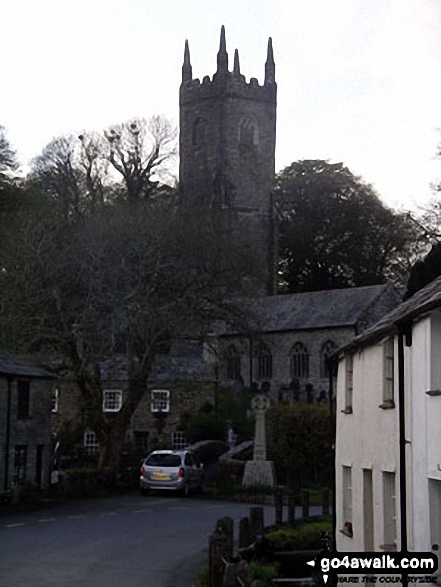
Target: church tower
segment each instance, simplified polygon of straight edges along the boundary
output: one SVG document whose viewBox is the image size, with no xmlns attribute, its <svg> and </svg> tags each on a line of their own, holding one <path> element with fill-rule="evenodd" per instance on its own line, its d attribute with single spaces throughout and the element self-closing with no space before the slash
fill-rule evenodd
<svg viewBox="0 0 441 587">
<path fill-rule="evenodd" d="M 229 71 L 229 57 L 226 49 L 225 30 L 222 25 L 217 62 L 217 69 L 211 80 L 207 74 L 202 81 L 193 78 L 188 41 L 186 40 L 180 90 L 180 185 L 181 195 L 186 206 L 211 209 L 226 210 L 235 230 L 247 239 L 263 270 L 263 274 L 258 293 L 269 296 L 275 293 L 276 256 L 274 219 L 271 195 L 275 173 L 276 97 L 275 68 L 271 38 L 269 38 L 263 86 L 254 77 L 247 83 L 245 76 L 241 74 L 238 50 L 234 54 L 233 70 Z"/>
</svg>

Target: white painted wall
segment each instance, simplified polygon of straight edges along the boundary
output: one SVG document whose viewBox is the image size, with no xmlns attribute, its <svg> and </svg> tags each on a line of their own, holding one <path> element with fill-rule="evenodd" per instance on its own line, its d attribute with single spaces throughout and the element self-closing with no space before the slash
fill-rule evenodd
<svg viewBox="0 0 441 587">
<path fill-rule="evenodd" d="M 383 347 L 380 343 L 360 349 L 354 356 L 353 371 L 353 414 L 342 413 L 345 407 L 345 369 L 344 360 L 339 363 L 337 389 L 337 428 L 336 461 L 337 529 L 336 543 L 338 551 L 365 551 L 364 539 L 363 504 L 363 469 L 372 469 L 374 502 L 374 549 L 379 552 L 383 543 L 383 494 L 382 471 L 395 472 L 398 489 L 398 468 L 399 458 L 398 435 L 398 408 L 384 410 L 379 407 L 382 402 L 383 382 Z M 342 466 L 352 466 L 353 500 L 353 538 L 347 537 L 340 532 L 344 523 L 342 509 Z M 397 379 L 397 361 L 395 361 L 395 384 Z M 399 536 L 400 528 L 397 522 L 397 535 Z M 397 512 L 399 507 L 399 502 L 397 498 Z"/>
</svg>

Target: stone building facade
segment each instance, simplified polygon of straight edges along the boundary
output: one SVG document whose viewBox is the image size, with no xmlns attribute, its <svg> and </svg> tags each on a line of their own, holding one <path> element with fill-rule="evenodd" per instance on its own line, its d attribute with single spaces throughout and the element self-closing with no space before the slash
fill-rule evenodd
<svg viewBox="0 0 441 587">
<path fill-rule="evenodd" d="M 172 342 L 170 352 L 156 357 L 144 396 L 133 415 L 125 440 L 125 449 L 129 451 L 140 451 L 146 453 L 157 446 L 183 448 L 187 443 L 182 424 L 186 414 L 194 414 L 203 406 L 209 405 L 214 407 L 216 400 L 216 384 L 212 364 L 204 361 L 201 343 L 181 340 Z M 52 418 L 52 427 L 57 438 L 62 438 L 67 430 L 90 456 L 98 452 L 98 445 L 95 432 L 87 427 L 83 400 L 77 384 L 68 378 L 57 381 L 56 392 L 57 401 L 53 403 Z M 128 378 L 126 366 L 126 356 L 117 356 L 101 363 L 100 367 L 102 375 L 103 387 L 102 411 L 109 419 L 120 410 L 128 388 Z M 61 446 L 60 453 L 65 453 L 65 447 Z"/>
<path fill-rule="evenodd" d="M 180 90 L 180 168 L 179 172 L 181 197 L 188 208 L 221 214 L 227 219 L 229 228 L 243 239 L 263 269 L 260 287 L 256 287 L 255 293 L 270 295 L 275 292 L 275 263 L 276 259 L 274 222 L 271 195 L 275 173 L 276 105 L 277 87 L 275 81 L 275 68 L 271 38 L 269 38 L 264 82 L 262 87 L 254 77 L 248 83 L 240 71 L 239 56 L 236 48 L 234 59 L 233 71 L 229 71 L 224 27 L 222 27 L 219 51 L 217 55 L 217 69 L 212 79 L 206 75 L 201 83 L 199 79 L 193 79 L 188 42 L 186 42 Z"/>
<path fill-rule="evenodd" d="M 53 383 L 53 377 L 43 370 L 30 366 L 17 357 L 0 349 L 0 481 L 2 490 L 8 490 L 17 485 L 32 484 L 43 490 L 48 486 L 51 451 L 51 407 Z"/>
<path fill-rule="evenodd" d="M 329 388 L 329 371 L 327 357 L 338 348 L 347 343 L 399 303 L 399 297 L 392 285 L 382 285 L 258 298 L 236 302 L 242 314 L 249 317 L 250 328 L 249 333 L 226 331 L 219 335 L 220 385 L 233 386 L 239 382 L 246 386 L 268 386 L 274 403 L 301 401 L 313 402 L 326 400 Z"/>
</svg>

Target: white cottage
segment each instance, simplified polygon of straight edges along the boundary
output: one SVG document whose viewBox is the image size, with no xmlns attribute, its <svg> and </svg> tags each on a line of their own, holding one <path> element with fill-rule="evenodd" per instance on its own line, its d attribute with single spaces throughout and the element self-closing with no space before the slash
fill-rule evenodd
<svg viewBox="0 0 441 587">
<path fill-rule="evenodd" d="M 383 318 L 374 326 L 341 350 L 339 357 L 337 389 L 336 470 L 336 544 L 339 551 L 385 551 L 407 549 L 411 551 L 440 552 L 441 542 L 441 278 L 438 278 Z"/>
</svg>

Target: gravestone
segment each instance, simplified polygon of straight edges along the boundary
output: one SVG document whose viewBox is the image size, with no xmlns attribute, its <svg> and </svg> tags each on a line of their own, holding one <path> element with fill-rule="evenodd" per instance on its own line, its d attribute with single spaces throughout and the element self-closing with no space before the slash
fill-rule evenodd
<svg viewBox="0 0 441 587">
<path fill-rule="evenodd" d="M 266 459 L 266 443 L 265 416 L 270 406 L 270 400 L 264 393 L 260 393 L 252 399 L 251 406 L 255 414 L 255 433 L 253 459 L 246 462 L 243 480 L 243 484 L 247 486 L 253 485 L 270 486 L 275 486 L 274 463 Z"/>
</svg>

